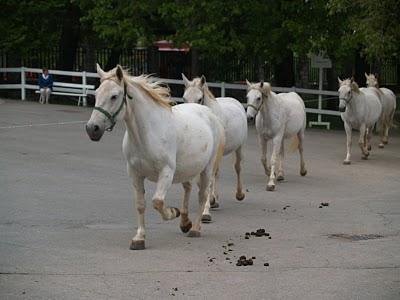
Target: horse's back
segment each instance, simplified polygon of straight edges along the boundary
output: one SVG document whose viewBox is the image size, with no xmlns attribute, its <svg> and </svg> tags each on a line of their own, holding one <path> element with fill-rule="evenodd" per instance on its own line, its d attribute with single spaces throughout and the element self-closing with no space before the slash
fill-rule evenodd
<svg viewBox="0 0 400 300">
<path fill-rule="evenodd" d="M 382 111 L 382 104 L 380 98 L 379 90 L 375 88 L 360 88 L 360 91 L 365 94 L 365 99 L 367 107 L 366 116 L 365 115 L 366 119 L 367 126 L 373 126 L 379 119 L 381 115 Z"/>
<path fill-rule="evenodd" d="M 297 132 L 301 128 L 305 128 L 306 124 L 306 118 L 305 107 L 304 103 L 302 99 L 298 94 L 294 92 L 284 93 L 278 94 L 283 101 L 283 104 L 286 112 L 287 118 L 287 130 Z"/>
<path fill-rule="evenodd" d="M 380 88 L 380 90 L 382 93 L 382 108 L 385 112 L 386 113 L 390 114 L 395 111 L 396 107 L 396 97 L 393 91 L 387 88 Z"/>
<path fill-rule="evenodd" d="M 224 139 L 224 135 L 222 125 L 210 109 L 202 105 L 190 103 L 191 104 L 181 104 L 173 107 L 172 111 L 174 116 L 177 136 L 176 171 L 174 178 L 174 182 L 181 182 L 192 178 L 200 173 L 214 158 L 219 145 Z"/>
<path fill-rule="evenodd" d="M 237 100 L 233 98 L 227 97 L 216 98 L 216 99 L 220 107 L 220 111 L 221 115 L 220 118 L 225 130 L 226 140 L 224 155 L 226 155 L 232 152 L 241 146 L 246 141 L 247 137 L 247 119 L 245 110 L 242 104 Z"/>
</svg>

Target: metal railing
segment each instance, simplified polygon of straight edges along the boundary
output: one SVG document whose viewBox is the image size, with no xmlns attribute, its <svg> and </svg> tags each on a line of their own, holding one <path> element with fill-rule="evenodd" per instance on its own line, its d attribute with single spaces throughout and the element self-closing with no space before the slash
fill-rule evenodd
<svg viewBox="0 0 400 300">
<path fill-rule="evenodd" d="M 307 89 L 292 87 L 291 88 L 285 87 L 272 87 L 272 90 L 276 92 L 296 92 L 300 94 L 314 95 L 319 97 L 318 99 L 306 100 L 306 104 L 310 102 L 319 101 L 318 108 L 306 108 L 306 113 L 318 114 L 318 120 L 321 120 L 322 115 L 340 116 L 340 112 L 331 110 L 322 109 L 321 101 L 324 101 L 338 98 L 338 91 L 331 91 L 311 89 Z M 20 83 L 14 84 L 0 84 L 0 89 L 21 89 L 21 100 L 26 100 L 26 90 L 37 90 L 39 86 L 32 84 L 26 84 L 26 73 L 36 73 L 40 74 L 42 69 L 21 67 L 19 68 L 0 68 L 0 73 L 20 73 Z M 87 85 L 88 78 L 94 78 L 99 79 L 99 75 L 97 73 L 87 72 L 62 71 L 58 70 L 49 70 L 49 73 L 54 75 L 71 76 L 81 78 L 81 85 Z M 222 83 L 207 82 L 208 86 L 211 87 L 220 89 L 220 94 L 223 98 L 226 94 L 226 90 L 247 90 L 247 85 L 243 84 L 233 84 L 221 82 Z M 167 84 L 184 85 L 184 80 L 158 78 L 154 78 Z M 325 125 L 329 130 L 330 126 L 329 122 L 312 122 L 312 125 Z M 94 95 L 94 90 L 84 90 L 84 93 L 90 95 Z M 177 102 L 183 102 L 181 97 L 170 97 Z M 83 102 L 83 106 L 87 106 L 86 97 Z M 68 91 L 68 87 L 64 91 L 73 93 L 75 90 Z M 322 96 L 331 96 L 328 98 L 322 100 Z"/>
</svg>

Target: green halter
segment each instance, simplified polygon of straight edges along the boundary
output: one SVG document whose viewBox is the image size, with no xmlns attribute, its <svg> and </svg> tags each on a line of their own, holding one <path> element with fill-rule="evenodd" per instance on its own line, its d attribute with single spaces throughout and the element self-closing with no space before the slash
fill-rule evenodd
<svg viewBox="0 0 400 300">
<path fill-rule="evenodd" d="M 115 125 L 116 125 L 116 121 L 115 119 L 118 115 L 122 109 L 124 105 L 127 102 L 126 97 L 130 98 L 128 99 L 133 99 L 127 93 L 126 86 L 124 82 L 124 95 L 120 105 L 116 112 L 115 112 L 112 114 L 101 107 L 97 106 L 94 107 L 94 110 L 96 110 L 100 112 L 105 115 L 110 122 L 111 122 L 111 126 L 105 130 L 109 131 L 112 131 Z"/>
</svg>

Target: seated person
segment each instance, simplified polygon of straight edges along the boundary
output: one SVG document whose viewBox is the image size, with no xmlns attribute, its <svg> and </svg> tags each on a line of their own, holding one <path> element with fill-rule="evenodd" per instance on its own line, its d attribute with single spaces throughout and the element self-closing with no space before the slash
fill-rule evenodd
<svg viewBox="0 0 400 300">
<path fill-rule="evenodd" d="M 40 90 L 40 95 L 39 102 L 42 104 L 46 103 L 47 105 L 53 86 L 53 79 L 52 75 L 49 74 L 48 69 L 49 68 L 44 68 L 42 69 L 42 73 L 43 74 L 39 75 L 39 80 L 38 82 Z"/>
</svg>

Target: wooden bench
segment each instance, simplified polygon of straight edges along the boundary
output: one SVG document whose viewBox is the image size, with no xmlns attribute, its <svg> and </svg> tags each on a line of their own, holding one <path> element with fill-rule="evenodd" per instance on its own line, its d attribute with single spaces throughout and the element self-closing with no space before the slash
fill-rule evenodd
<svg viewBox="0 0 400 300">
<path fill-rule="evenodd" d="M 95 86 L 93 85 L 88 85 L 71 83 L 55 82 L 54 81 L 51 95 L 61 95 L 78 97 L 78 106 L 83 104 L 86 103 L 86 98 L 88 94 L 93 94 L 94 92 Z M 40 93 L 40 89 L 34 92 L 36 93 Z M 40 98 L 39 101 L 41 100 Z"/>
</svg>

